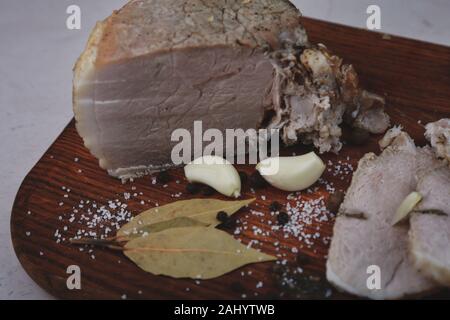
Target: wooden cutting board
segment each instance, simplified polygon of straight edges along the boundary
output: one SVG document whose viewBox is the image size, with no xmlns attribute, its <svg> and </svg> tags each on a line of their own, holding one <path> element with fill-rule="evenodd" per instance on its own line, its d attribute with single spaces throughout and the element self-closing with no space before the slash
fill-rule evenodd
<svg viewBox="0 0 450 320">
<path fill-rule="evenodd" d="M 173 198 L 174 194 L 185 191 L 186 182 L 180 169 L 170 170 L 172 179 L 166 188 L 159 184 L 151 184 L 152 178 L 147 177 L 125 184 L 108 176 L 98 165 L 96 160 L 84 147 L 72 120 L 23 181 L 15 201 L 11 218 L 11 233 L 15 251 L 23 267 L 33 280 L 54 296 L 61 298 L 101 299 L 110 298 L 186 299 L 281 298 L 298 297 L 297 293 L 287 289 L 277 276 L 281 267 L 275 267 L 275 262 L 251 265 L 216 279 L 198 282 L 186 279 L 178 280 L 143 272 L 119 252 L 96 248 L 91 253 L 87 247 L 84 251 L 66 242 L 81 227 L 67 222 L 72 214 L 78 220 L 90 203 L 107 204 L 110 199 L 122 198 L 125 192 L 137 195 L 127 202 L 129 210 L 134 214 L 151 207 L 157 202 L 161 205 L 180 199 L 194 198 L 184 193 L 178 198 Z M 450 48 L 371 32 L 304 18 L 303 21 L 312 41 L 324 43 L 334 52 L 356 67 L 365 88 L 387 97 L 387 111 L 391 115 L 393 123 L 402 125 L 418 144 L 425 144 L 423 124 L 450 116 Z M 263 213 L 264 217 L 250 213 L 249 209 L 243 209 L 235 216 L 241 223 L 245 222 L 250 227 L 237 236 L 246 244 L 253 239 L 259 239 L 258 246 L 265 252 L 282 254 L 292 268 L 302 266 L 305 274 L 325 278 L 325 265 L 329 242 L 322 240 L 332 236 L 333 219 L 323 222 L 314 221 L 305 227 L 306 232 L 315 233 L 319 230 L 320 238 L 310 248 L 296 237 L 284 238 L 284 233 L 272 231 L 268 221 L 277 222 L 269 213 L 269 206 L 274 199 L 285 205 L 288 201 L 286 193 L 268 187 L 253 194 L 248 185 L 244 185 L 244 198 L 257 197 L 250 208 Z M 340 160 L 356 167 L 358 159 L 368 151 L 379 153 L 377 142 L 380 136 L 373 136 L 366 147 L 345 147 L 339 155 L 325 154 L 323 158 L 332 162 L 328 169 L 336 169 Z M 81 269 L 82 290 L 68 290 L 66 285 L 67 269 L 71 265 L 78 265 Z M 345 190 L 350 183 L 351 173 L 334 176 L 332 172 L 327 172 L 324 179 L 334 184 L 335 188 Z M 304 199 L 328 198 L 328 193 L 322 184 L 315 193 L 303 195 Z M 326 289 L 326 296 L 333 298 L 353 298 L 351 296 Z M 268 236 L 255 235 L 252 225 L 268 233 Z M 300 297 L 309 298 L 326 297 L 317 295 L 302 292 Z M 238 168 L 250 174 L 255 170 L 251 165 Z M 296 147 L 282 152 L 306 152 L 302 147 Z M 86 206 L 74 214 L 73 207 L 79 206 L 82 200 Z M 56 229 L 66 239 L 57 243 Z M 449 293 L 442 291 L 436 297 L 441 298 L 450 297 Z M 298 261 L 294 248 L 298 249 L 303 258 Z M 280 241 L 279 250 L 273 245 Z M 215 193 L 214 198 L 223 198 Z"/>
</svg>

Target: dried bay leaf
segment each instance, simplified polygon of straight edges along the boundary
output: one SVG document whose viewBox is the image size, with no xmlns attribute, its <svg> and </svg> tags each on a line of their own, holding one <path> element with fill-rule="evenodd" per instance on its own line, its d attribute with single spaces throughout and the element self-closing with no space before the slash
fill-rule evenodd
<svg viewBox="0 0 450 320">
<path fill-rule="evenodd" d="M 216 218 L 218 212 L 223 211 L 230 215 L 254 201 L 255 199 L 236 201 L 225 201 L 214 199 L 193 199 L 174 202 L 160 207 L 156 207 L 145 211 L 135 217 L 128 223 L 123 226 L 117 233 L 117 238 L 128 238 L 130 235 L 139 233 L 139 231 L 148 226 L 159 223 L 167 222 L 174 219 L 184 217 L 195 220 L 208 226 L 216 226 L 220 223 Z M 165 229 L 163 224 L 160 225 L 159 231 L 172 227 L 169 222 Z"/>
<path fill-rule="evenodd" d="M 250 248 L 242 244 L 227 233 L 211 227 L 184 227 L 169 229 L 143 237 L 136 238 L 128 242 L 124 247 L 124 254 L 142 269 L 153 274 L 170 276 L 176 278 L 213 279 L 248 264 L 276 260 L 276 257 L 271 256 Z"/>
<path fill-rule="evenodd" d="M 140 237 L 149 233 L 154 233 L 162 231 L 168 229 L 175 228 L 201 226 L 205 227 L 209 226 L 209 224 L 199 221 L 186 217 L 178 217 L 173 219 L 165 221 L 158 222 L 153 224 L 148 224 L 140 226 L 132 231 L 130 234 L 125 237 L 120 237 L 120 240 L 130 240 L 137 237 Z"/>
</svg>

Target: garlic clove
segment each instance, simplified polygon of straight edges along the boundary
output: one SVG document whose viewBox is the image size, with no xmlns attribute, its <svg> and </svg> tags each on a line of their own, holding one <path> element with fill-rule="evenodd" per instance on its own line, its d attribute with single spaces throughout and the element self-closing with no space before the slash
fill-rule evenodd
<svg viewBox="0 0 450 320">
<path fill-rule="evenodd" d="M 276 157 L 265 159 L 258 164 L 256 168 L 268 183 L 277 188 L 288 192 L 300 191 L 306 189 L 315 183 L 321 176 L 325 170 L 326 167 L 322 160 L 313 152 L 301 156 L 291 157 Z"/>
<path fill-rule="evenodd" d="M 217 156 L 205 156 L 196 159 L 184 167 L 185 176 L 190 183 L 201 183 L 210 186 L 218 192 L 229 197 L 239 198 L 241 191 L 241 184 L 240 177 L 237 171 L 229 161 Z"/>
<path fill-rule="evenodd" d="M 422 195 L 420 193 L 416 192 L 412 192 L 405 198 L 398 208 L 392 222 L 392 226 L 396 225 L 398 223 L 408 217 L 409 214 L 422 199 Z"/>
</svg>

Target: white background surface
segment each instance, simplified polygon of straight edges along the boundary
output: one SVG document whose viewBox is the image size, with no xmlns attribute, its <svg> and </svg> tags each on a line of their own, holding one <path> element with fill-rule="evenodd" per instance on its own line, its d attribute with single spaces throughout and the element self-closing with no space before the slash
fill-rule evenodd
<svg viewBox="0 0 450 320">
<path fill-rule="evenodd" d="M 0 134 L 1 140 L 0 169 L 0 299 L 47 299 L 51 297 L 33 283 L 20 266 L 13 251 L 10 238 L 9 223 L 11 208 L 16 193 L 23 178 L 70 120 L 72 116 L 71 103 L 71 91 L 72 65 L 85 46 L 89 32 L 97 20 L 103 19 L 127 1 L 123 0 L 0 0 Z M 366 9 L 369 4 L 378 4 L 382 11 L 382 31 L 437 43 L 450 45 L 450 0 L 294 0 L 304 15 L 363 28 L 366 24 Z M 72 4 L 80 5 L 82 12 L 82 29 L 78 31 L 68 30 L 65 25 L 67 7 Z"/>
</svg>

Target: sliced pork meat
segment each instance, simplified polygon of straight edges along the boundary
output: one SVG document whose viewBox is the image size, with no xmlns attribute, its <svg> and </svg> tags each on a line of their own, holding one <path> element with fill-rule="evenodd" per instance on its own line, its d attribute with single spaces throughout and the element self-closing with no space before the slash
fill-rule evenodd
<svg viewBox="0 0 450 320">
<path fill-rule="evenodd" d="M 417 184 L 416 175 L 418 166 L 423 167 L 433 167 L 437 160 L 429 156 L 429 149 L 416 148 L 415 144 L 407 134 L 397 128 L 388 132 L 382 144 L 386 149 L 378 156 L 372 153 L 366 154 L 360 161 L 340 210 L 334 228 L 334 233 L 327 263 L 327 279 L 339 288 L 356 295 L 376 299 L 395 299 L 422 294 L 436 288 L 435 282 L 429 279 L 417 270 L 409 250 L 408 224 L 404 223 L 392 226 L 392 221 L 397 209 L 405 197 L 416 189 Z M 369 289 L 366 282 L 371 274 L 367 274 L 368 266 L 378 266 L 381 273 L 381 289 Z"/>
<path fill-rule="evenodd" d="M 416 263 L 416 267 L 422 272 L 439 283 L 446 286 L 450 286 L 450 189 L 450 171 L 446 166 L 442 168 L 428 172 L 420 181 L 418 185 L 418 192 L 422 194 L 424 198 L 410 219 L 410 235 L 411 251 Z"/>
<path fill-rule="evenodd" d="M 442 119 L 440 120 L 426 125 L 426 131 L 425 136 L 430 142 L 432 146 L 435 150 L 437 156 L 447 161 L 450 166 L 450 119 Z"/>
<path fill-rule="evenodd" d="M 411 252 L 415 261 L 416 266 L 421 272 L 437 282 L 445 286 L 450 286 L 450 170 L 445 163 L 434 160 L 433 166 L 423 165 L 419 168 L 417 190 L 421 194 L 423 198 L 416 208 L 410 219 L 410 232 L 409 230 Z M 434 154 L 430 151 L 428 154 L 436 159 Z"/>
<path fill-rule="evenodd" d="M 203 129 L 216 128 L 222 132 L 226 129 L 276 128 L 281 130 L 281 137 L 286 144 L 301 142 L 315 145 L 322 152 L 339 151 L 341 131 L 340 126 L 344 117 L 352 124 L 376 133 L 385 131 L 390 120 L 383 111 L 384 99 L 360 88 L 356 71 L 322 46 L 310 44 L 305 31 L 299 20 L 300 12 L 287 0 L 261 0 L 257 1 L 225 0 L 131 0 L 128 4 L 97 25 L 91 35 L 86 48 L 76 64 L 74 72 L 74 110 L 77 128 L 86 145 L 99 160 L 101 166 L 114 176 L 128 178 L 172 166 L 171 153 L 173 146 L 179 142 L 170 140 L 174 129 L 185 129 L 192 133 L 194 120 L 203 121 Z"/>
</svg>

